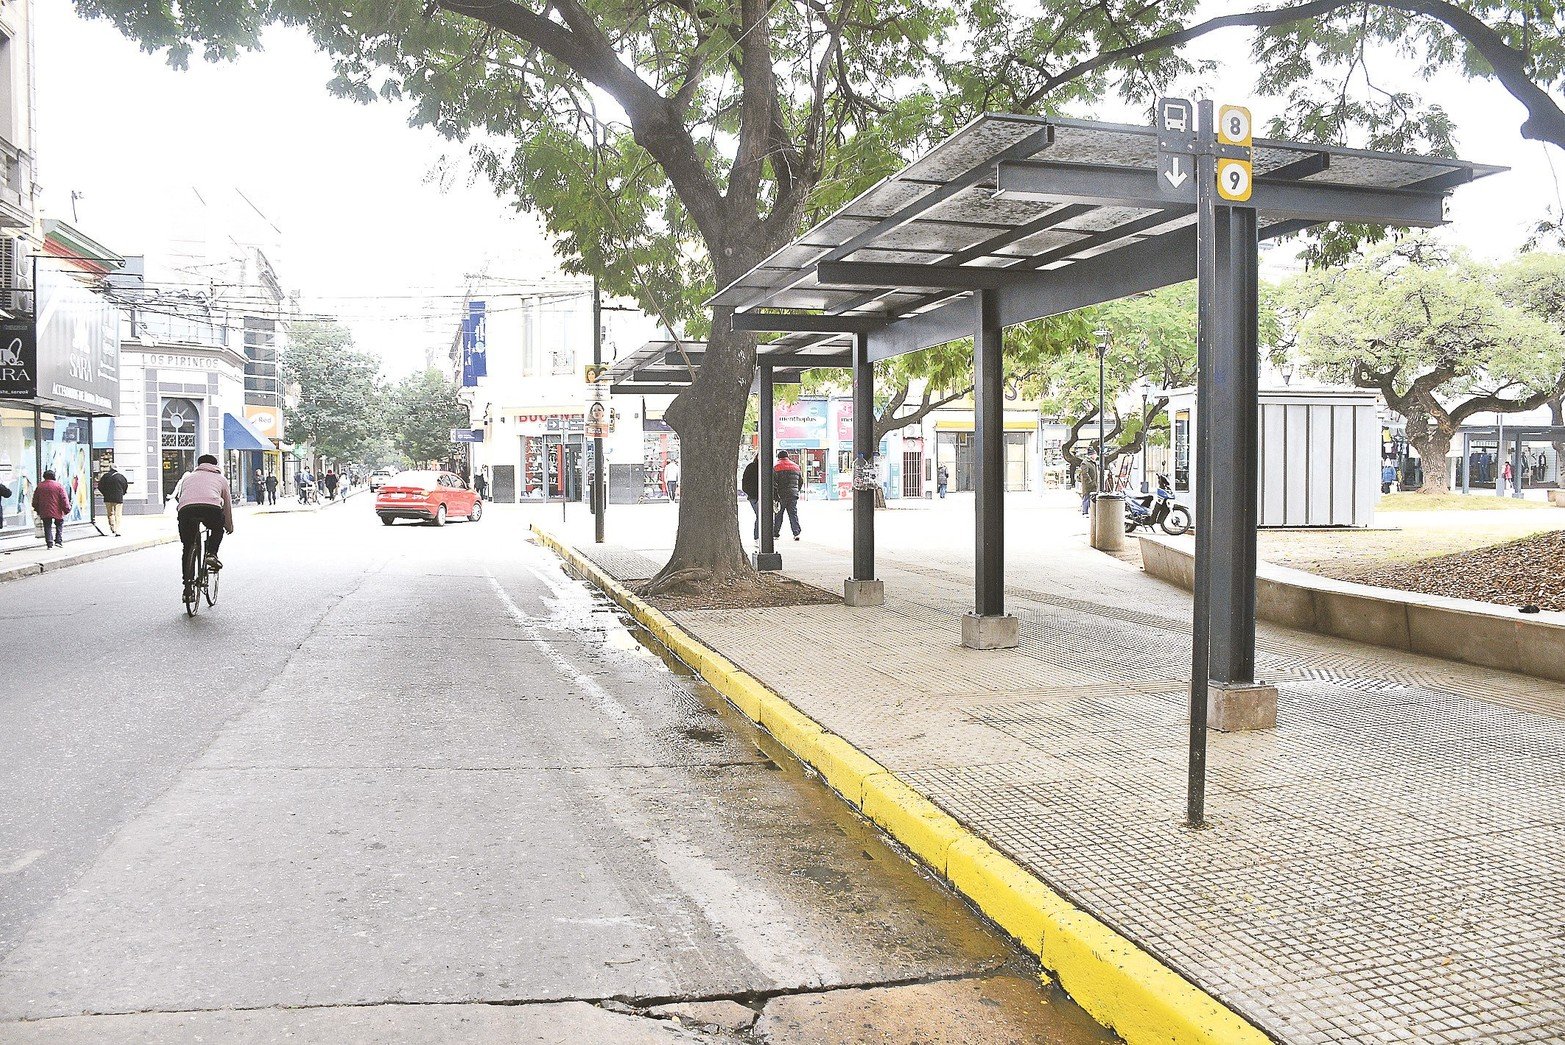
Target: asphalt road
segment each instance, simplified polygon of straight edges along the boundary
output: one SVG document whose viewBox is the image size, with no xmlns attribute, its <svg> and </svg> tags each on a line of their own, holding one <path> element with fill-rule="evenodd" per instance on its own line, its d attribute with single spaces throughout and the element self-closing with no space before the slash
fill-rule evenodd
<svg viewBox="0 0 1565 1045">
<path fill-rule="evenodd" d="M 0 703 L 0 1040 L 10 1042 L 331 1041 L 1079 1043 L 1110 1040 L 951 895 L 933 884 L 717 698 L 651 653 L 602 602 L 526 539 L 523 511 L 494 511 L 478 525 L 380 527 L 366 500 L 315 515 L 254 517 L 226 545 L 221 603 L 190 621 L 178 601 L 178 548 L 161 547 L 0 585 L 5 671 Z"/>
</svg>

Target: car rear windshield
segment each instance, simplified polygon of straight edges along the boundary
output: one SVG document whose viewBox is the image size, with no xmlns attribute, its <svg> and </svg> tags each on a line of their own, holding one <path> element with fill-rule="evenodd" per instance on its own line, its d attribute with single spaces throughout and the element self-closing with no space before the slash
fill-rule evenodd
<svg viewBox="0 0 1565 1045">
<path fill-rule="evenodd" d="M 409 471 L 396 474 L 387 485 L 395 487 L 405 487 L 432 490 L 438 486 L 438 473 L 431 471 Z"/>
</svg>

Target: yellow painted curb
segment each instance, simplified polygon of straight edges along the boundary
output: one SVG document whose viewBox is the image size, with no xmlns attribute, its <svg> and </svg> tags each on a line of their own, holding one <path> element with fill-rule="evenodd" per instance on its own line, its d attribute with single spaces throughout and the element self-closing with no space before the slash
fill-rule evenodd
<svg viewBox="0 0 1565 1045">
<path fill-rule="evenodd" d="M 1078 908 L 839 735 L 829 731 L 725 657 L 705 645 L 562 541 L 534 525 L 534 536 L 619 604 L 735 707 L 819 773 L 831 787 L 965 897 L 1051 971 L 1077 1004 L 1132 1045 L 1266 1045 L 1271 1037 L 1094 916 Z"/>
</svg>

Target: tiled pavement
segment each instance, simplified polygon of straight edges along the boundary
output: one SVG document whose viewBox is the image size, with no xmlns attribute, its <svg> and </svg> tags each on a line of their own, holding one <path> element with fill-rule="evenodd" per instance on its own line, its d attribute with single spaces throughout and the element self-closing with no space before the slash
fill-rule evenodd
<svg viewBox="0 0 1565 1045">
<path fill-rule="evenodd" d="M 883 515 L 880 566 L 888 605 L 873 610 L 831 606 L 673 614 L 680 623 L 892 770 L 1066 894 L 1285 1042 L 1565 1042 L 1565 685 L 1262 626 L 1258 673 L 1281 684 L 1280 726 L 1272 733 L 1210 736 L 1209 831 L 1182 827 L 1189 596 L 1085 548 L 1069 513 L 1040 511 L 1019 525 L 1008 562 L 1008 608 L 1024 620 L 1021 649 L 978 653 L 958 646 L 956 618 L 970 603 L 970 518 L 933 513 L 914 521 Z M 825 541 L 783 546 L 790 576 L 837 591 L 847 570 L 846 528 L 817 510 Z M 667 523 L 635 527 L 639 548 L 593 547 L 578 527 L 567 535 L 617 577 L 645 577 L 666 554 Z"/>
</svg>

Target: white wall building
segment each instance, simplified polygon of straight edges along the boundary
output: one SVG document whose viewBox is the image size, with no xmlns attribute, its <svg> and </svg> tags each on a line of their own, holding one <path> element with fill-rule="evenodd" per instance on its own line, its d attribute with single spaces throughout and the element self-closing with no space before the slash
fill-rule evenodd
<svg viewBox="0 0 1565 1045">
<path fill-rule="evenodd" d="M 555 278 L 523 285 L 498 280 L 472 289 L 450 351 L 453 370 L 470 413 L 470 426 L 479 442 L 468 443 L 472 475 L 483 474 L 496 501 L 585 499 L 591 460 L 591 440 L 586 437 L 586 413 L 593 400 L 584 369 L 593 359 L 593 286 L 591 280 Z M 640 397 L 620 397 L 610 402 L 615 424 L 605 444 L 611 500 L 624 501 L 641 471 L 643 407 Z M 604 362 L 634 349 L 654 334 L 657 323 L 638 311 L 623 309 L 606 300 L 602 315 Z M 482 376 L 464 375 L 465 346 L 478 345 Z"/>
</svg>

